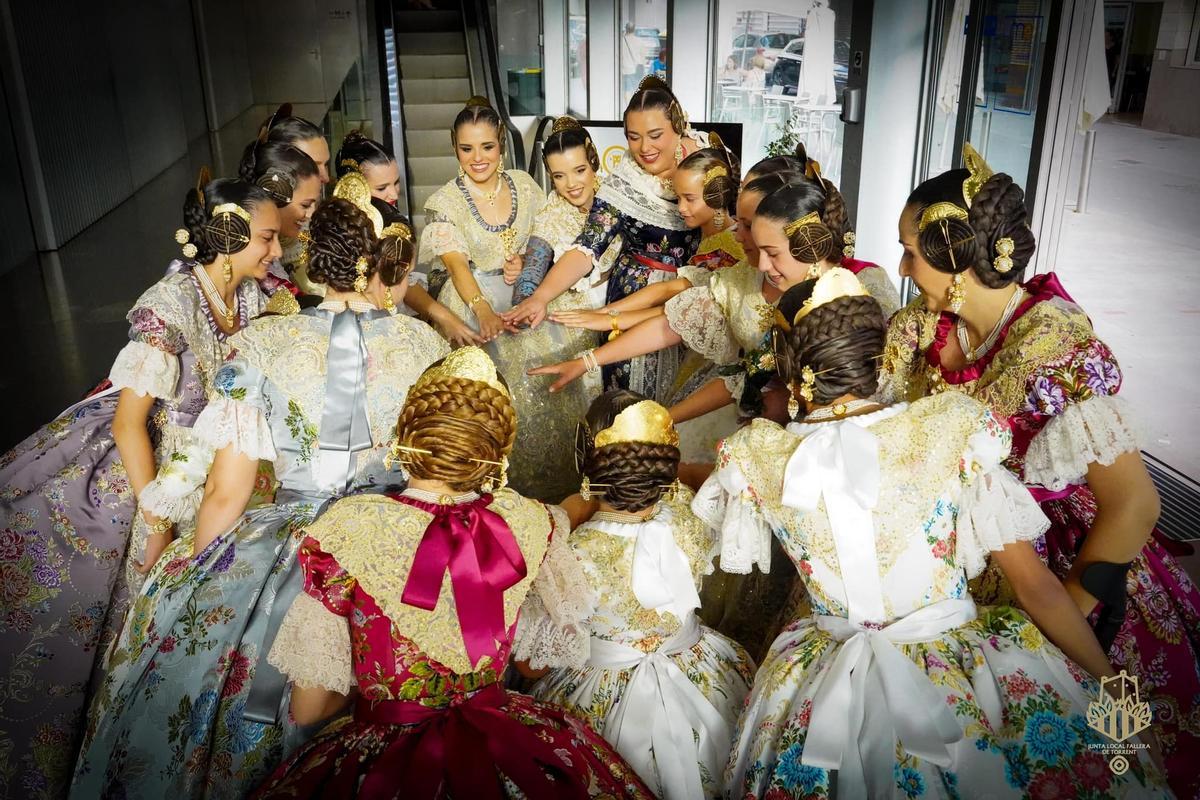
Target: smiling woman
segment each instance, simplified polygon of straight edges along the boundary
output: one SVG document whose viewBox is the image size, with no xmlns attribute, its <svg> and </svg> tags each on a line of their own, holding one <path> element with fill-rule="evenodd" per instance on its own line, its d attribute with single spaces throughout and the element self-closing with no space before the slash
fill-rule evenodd
<svg viewBox="0 0 1200 800">
<path fill-rule="evenodd" d="M 229 337 L 264 309 L 267 298 L 256 282 L 278 254 L 279 213 L 264 189 L 238 180 L 208 181 L 204 171 L 196 189 L 188 190 L 176 239 L 184 248 L 184 259 L 173 261 L 166 277 L 145 291 L 128 314 L 130 339 L 111 366 L 111 387 L 78 403 L 0 458 L 0 515 L 5 521 L 0 541 L 0 664 L 25 681 L 25 694 L 5 693 L 0 700 L 0 718 L 24 722 L 0 729 L 0 751 L 7 751 L 9 786 L 40 786 L 48 796 L 64 796 L 70 779 L 71 757 L 81 736 L 89 682 L 125 614 L 130 600 L 176 531 L 185 536 L 192 530 L 201 490 L 178 499 L 172 507 L 148 510 L 146 489 L 176 450 L 191 449 L 194 423 L 206 404 L 213 377 L 230 352 Z M 55 742 L 61 757 L 46 758 L 46 742 Z M 197 465 L 202 477 L 213 454 L 209 449 Z"/>
</svg>

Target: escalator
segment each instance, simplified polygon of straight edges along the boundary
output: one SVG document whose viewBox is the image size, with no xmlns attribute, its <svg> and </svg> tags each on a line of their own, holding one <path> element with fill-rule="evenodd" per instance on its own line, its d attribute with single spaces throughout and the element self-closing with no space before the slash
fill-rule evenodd
<svg viewBox="0 0 1200 800">
<path fill-rule="evenodd" d="M 381 46 L 389 133 L 387 138 L 401 162 L 405 196 L 400 205 L 406 208 L 419 234 L 424 225 L 424 203 L 430 195 L 456 175 L 459 167 L 452 149 L 450 130 L 453 120 L 471 95 L 487 96 L 506 124 L 507 166 L 524 169 L 525 162 L 520 135 L 509 117 L 496 61 L 497 50 L 489 9 L 482 0 L 396 0 L 379 4 L 385 23 L 379 27 L 384 40 Z"/>
</svg>

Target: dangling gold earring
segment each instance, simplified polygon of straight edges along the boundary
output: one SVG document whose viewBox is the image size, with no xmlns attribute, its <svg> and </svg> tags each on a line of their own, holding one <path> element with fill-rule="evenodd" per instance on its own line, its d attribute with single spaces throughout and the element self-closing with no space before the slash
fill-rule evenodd
<svg viewBox="0 0 1200 800">
<path fill-rule="evenodd" d="M 597 193 L 601 187 L 601 181 L 599 176 L 595 176 L 593 182 L 593 192 Z"/>
<path fill-rule="evenodd" d="M 223 276 L 225 284 L 231 284 L 233 277 L 233 264 L 230 256 L 226 254 L 223 265 Z"/>
<path fill-rule="evenodd" d="M 588 476 L 584 474 L 580 488 L 580 498 L 589 503 L 592 498 L 590 480 Z"/>
<path fill-rule="evenodd" d="M 800 410 L 800 405 L 789 385 L 789 396 L 787 406 L 787 410 L 789 421 L 794 421 L 796 418 Z"/>
<path fill-rule="evenodd" d="M 678 165 L 683 157 L 684 151 L 681 139 L 677 143 L 674 150 L 674 156 L 675 164 Z"/>
<path fill-rule="evenodd" d="M 948 309 L 955 314 L 959 314 L 965 302 L 964 273 L 960 272 L 954 275 L 948 293 Z"/>
<path fill-rule="evenodd" d="M 805 366 L 801 373 L 801 384 L 799 388 L 799 395 L 806 401 L 811 403 L 814 397 L 815 379 L 815 374 L 811 367 Z"/>
<path fill-rule="evenodd" d="M 715 227 L 719 230 L 723 230 L 726 225 L 726 216 L 724 210 L 722 209 L 716 211 L 713 219 Z"/>
<path fill-rule="evenodd" d="M 396 313 L 396 305 L 390 287 L 385 287 L 383 301 L 383 309 L 392 314 Z"/>
<path fill-rule="evenodd" d="M 465 177 L 466 175 L 464 168 L 460 165 L 458 168 L 458 177 L 461 178 Z"/>
</svg>

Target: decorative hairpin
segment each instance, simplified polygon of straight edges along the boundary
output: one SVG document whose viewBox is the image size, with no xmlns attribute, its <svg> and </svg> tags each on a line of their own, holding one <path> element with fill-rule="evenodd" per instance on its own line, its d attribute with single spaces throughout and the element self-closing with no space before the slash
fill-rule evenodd
<svg viewBox="0 0 1200 800">
<path fill-rule="evenodd" d="M 1012 238 L 1006 236 L 997 240 L 995 244 L 995 248 L 997 255 L 993 262 L 993 266 L 996 271 L 1002 274 L 1006 274 L 1013 269 L 1014 263 L 1011 257 L 1015 249 L 1015 243 Z"/>
<path fill-rule="evenodd" d="M 339 161 L 339 166 L 344 167 L 356 172 L 361 172 L 361 167 L 358 161 L 352 158 L 345 158 Z"/>
<path fill-rule="evenodd" d="M 814 211 L 788 223 L 783 230 L 785 236 L 790 237 L 803 227 L 809 225 L 820 225 L 822 222 L 818 213 Z"/>
<path fill-rule="evenodd" d="M 729 175 L 729 171 L 725 166 L 718 164 L 706 171 L 703 182 L 703 186 L 707 187 L 711 181 L 719 177 L 726 177 Z"/>
</svg>

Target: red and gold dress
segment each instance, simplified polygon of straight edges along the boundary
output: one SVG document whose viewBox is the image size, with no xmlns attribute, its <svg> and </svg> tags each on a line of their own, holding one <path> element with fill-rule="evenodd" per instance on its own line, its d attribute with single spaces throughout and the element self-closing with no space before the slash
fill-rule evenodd
<svg viewBox="0 0 1200 800">
<path fill-rule="evenodd" d="M 500 679 L 511 650 L 518 611 L 544 560 L 571 557 L 565 541 L 569 525 L 561 512 L 505 489 L 491 495 L 464 494 L 439 503 L 437 495 L 410 489 L 399 495 L 353 497 L 338 502 L 310 528 L 299 554 L 305 582 L 281 629 L 269 659 L 297 685 L 357 695 L 351 716 L 334 723 L 292 755 L 259 791 L 257 797 L 545 798 L 652 797 L 650 791 L 609 745 L 578 719 L 524 695 L 506 691 Z"/>
</svg>

